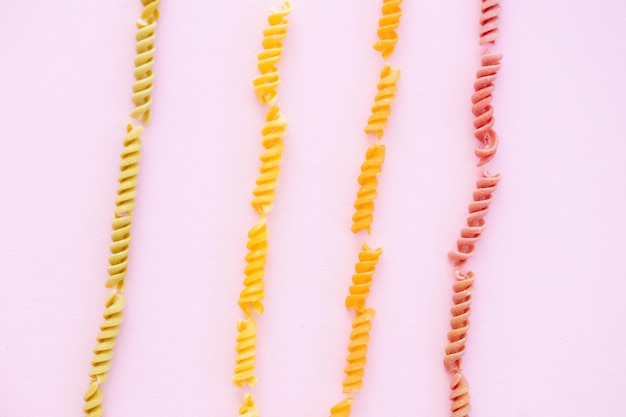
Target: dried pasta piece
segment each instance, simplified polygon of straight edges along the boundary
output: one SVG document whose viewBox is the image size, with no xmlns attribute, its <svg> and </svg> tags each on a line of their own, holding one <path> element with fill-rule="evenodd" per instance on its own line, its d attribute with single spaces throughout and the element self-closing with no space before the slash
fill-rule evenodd
<svg viewBox="0 0 626 417">
<path fill-rule="evenodd" d="M 391 106 L 395 100 L 395 94 L 397 91 L 397 84 L 401 73 L 399 69 L 394 69 L 388 64 L 384 64 L 380 74 L 380 80 L 378 84 L 378 91 L 375 97 L 374 105 L 371 109 L 372 113 L 364 130 L 366 134 L 377 133 L 378 140 L 382 138 L 384 134 L 384 130 L 388 123 L 388 119 L 391 113 Z"/>
<path fill-rule="evenodd" d="M 366 300 L 369 294 L 373 276 L 380 256 L 383 252 L 382 247 L 374 250 L 370 249 L 368 245 L 364 242 L 362 251 L 359 254 L 359 261 L 355 266 L 355 273 L 352 278 L 353 284 L 349 289 L 350 293 L 346 298 L 346 308 L 353 308 L 358 312 L 362 312 L 365 308 Z"/>
<path fill-rule="evenodd" d="M 256 96 L 261 103 L 271 105 L 276 102 L 278 95 L 276 90 L 280 83 L 279 71 L 277 67 L 278 62 L 281 60 L 283 47 L 282 42 L 286 38 L 289 22 L 285 19 L 290 13 L 292 8 L 290 1 L 284 1 L 278 10 L 273 8 L 268 18 L 268 22 L 270 26 L 263 30 L 263 49 L 258 55 L 258 68 L 261 74 L 253 80 Z"/>
<path fill-rule="evenodd" d="M 330 417 L 349 417 L 351 410 L 351 404 L 353 399 L 349 397 L 333 406 L 330 411 Z"/>
<path fill-rule="evenodd" d="M 109 258 L 108 278 L 105 283 L 106 287 L 113 289 L 106 300 L 103 317 L 105 321 L 101 323 L 93 358 L 91 362 L 92 366 L 90 373 L 92 380 L 84 397 L 85 404 L 83 408 L 88 417 L 100 417 L 103 413 L 102 401 L 103 397 L 100 386 L 108 377 L 117 337 L 120 331 L 120 326 L 123 320 L 122 312 L 125 306 L 125 298 L 122 292 L 127 271 L 128 258 L 130 246 L 132 221 L 134 216 L 136 189 L 138 181 L 141 141 L 139 136 L 144 129 L 128 124 L 127 133 L 123 143 L 124 147 L 121 156 L 119 183 L 112 226 L 113 230 L 111 237 L 112 241 L 110 248 L 111 254 Z"/>
<path fill-rule="evenodd" d="M 253 192 L 254 196 L 251 202 L 252 207 L 261 215 L 265 215 L 272 211 L 273 207 L 273 202 L 276 197 L 276 190 L 278 186 L 278 180 L 281 172 L 280 167 L 283 157 L 284 146 L 283 139 L 286 135 L 287 118 L 280 113 L 280 109 L 278 105 L 272 105 L 267 113 L 266 122 L 262 129 L 262 144 L 265 149 L 262 153 L 260 157 L 262 164 L 260 168 L 260 174 L 257 178 L 256 182 L 256 186 Z"/>
<path fill-rule="evenodd" d="M 239 409 L 239 413 L 240 417 L 259 417 L 260 415 L 259 409 L 256 405 L 252 395 L 248 393 L 244 395 L 243 404 Z"/>
<path fill-rule="evenodd" d="M 454 266 L 457 270 L 463 267 L 469 258 L 473 255 L 476 243 L 480 238 L 485 227 L 485 217 L 488 211 L 489 206 L 492 201 L 497 185 L 501 178 L 499 173 L 493 176 L 485 172 L 482 177 L 476 183 L 476 189 L 473 194 L 473 202 L 468 205 L 467 227 L 461 229 L 460 237 L 457 241 L 457 250 L 450 251 L 448 255 Z"/>
<path fill-rule="evenodd" d="M 385 60 L 393 53 L 399 38 L 395 30 L 399 27 L 402 9 L 399 7 L 403 0 L 383 0 L 382 12 L 382 16 L 379 21 L 378 35 L 379 39 L 374 45 L 374 49 L 380 52 Z"/>
<path fill-rule="evenodd" d="M 500 18 L 499 20 L 500 7 L 499 0 L 482 0 L 480 22 L 480 39 L 479 41 L 480 45 L 488 43 L 495 44 L 496 41 L 499 34 L 499 28 Z"/>
<path fill-rule="evenodd" d="M 161 0 L 141 0 L 144 7 L 140 18 L 136 23 L 137 28 L 136 37 L 136 51 L 137 55 L 134 61 L 135 69 L 134 74 L 136 81 L 133 85 L 133 91 L 132 100 L 135 106 L 130 115 L 145 124 L 149 123 L 151 108 L 151 94 L 153 90 L 154 73 L 152 69 L 154 65 L 154 57 L 156 49 L 154 45 L 156 24 L 159 17 L 159 13 L 158 8 Z"/>
<path fill-rule="evenodd" d="M 365 229 L 369 235 L 371 232 L 371 223 L 373 222 L 374 202 L 377 196 L 377 188 L 378 184 L 377 175 L 381 173 L 385 155 L 385 146 L 374 143 L 369 148 L 366 153 L 366 159 L 361 168 L 361 173 L 358 178 L 358 182 L 360 187 L 357 193 L 357 198 L 354 204 L 355 212 L 352 219 L 353 223 L 351 230 L 355 233 Z"/>
<path fill-rule="evenodd" d="M 471 271 L 464 275 L 457 273 L 457 281 L 453 286 L 454 293 L 452 298 L 454 306 L 450 309 L 452 317 L 450 321 L 450 325 L 451 329 L 448 333 L 448 337 L 449 343 L 445 350 L 444 365 L 448 372 L 460 372 L 462 368 L 461 361 L 466 349 L 467 336 L 470 325 L 469 316 L 470 316 L 471 294 L 475 277 Z"/>
<path fill-rule="evenodd" d="M 249 251 L 245 259 L 247 264 L 244 270 L 245 277 L 244 282 L 244 289 L 241 291 L 239 299 L 239 306 L 247 316 L 251 315 L 253 310 L 257 314 L 262 314 L 264 310 L 262 302 L 264 298 L 264 282 L 265 266 L 267 259 L 267 252 L 269 251 L 267 223 L 267 216 L 261 216 L 259 220 L 248 233 L 249 240 L 247 246 Z"/>
<path fill-rule="evenodd" d="M 469 417 L 470 408 L 469 385 L 464 376 L 460 373 L 455 373 L 452 379 L 450 386 L 451 393 L 449 398 L 452 402 L 451 409 L 452 412 L 451 417 Z"/>
<path fill-rule="evenodd" d="M 492 94 L 495 88 L 494 82 L 497 77 L 497 73 L 501 66 L 502 54 L 486 52 L 482 57 L 481 64 L 481 68 L 477 71 L 474 86 L 475 93 L 472 96 L 472 112 L 475 117 L 473 124 L 475 129 L 474 136 L 481 142 L 481 146 L 475 147 L 475 154 L 479 159 L 478 166 L 482 166 L 488 162 L 494 157 L 498 147 L 498 136 L 496 132 L 493 128 L 495 121 L 493 116 L 494 110 L 491 102 L 493 98 Z"/>
<path fill-rule="evenodd" d="M 366 356 L 368 350 L 367 345 L 370 339 L 371 321 L 375 314 L 374 308 L 368 308 L 357 315 L 352 324 L 353 329 L 350 336 L 351 341 L 348 346 L 349 353 L 347 357 L 347 364 L 344 370 L 346 376 L 343 382 L 343 393 L 353 393 L 359 391 L 362 387 L 362 381 L 364 374 L 364 369 L 367 361 Z"/>
<path fill-rule="evenodd" d="M 249 316 L 243 320 L 239 320 L 237 327 L 238 331 L 236 353 L 237 351 L 236 364 L 234 372 L 233 381 L 238 387 L 243 387 L 244 383 L 252 387 L 256 385 L 257 379 L 255 375 L 256 353 L 256 339 L 257 327 L 253 317 Z"/>
</svg>

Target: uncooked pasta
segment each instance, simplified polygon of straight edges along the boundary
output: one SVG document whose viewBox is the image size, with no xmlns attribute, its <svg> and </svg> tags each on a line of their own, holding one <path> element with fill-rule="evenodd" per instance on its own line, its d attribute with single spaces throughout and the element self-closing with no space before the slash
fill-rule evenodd
<svg viewBox="0 0 626 417">
<path fill-rule="evenodd" d="M 355 233 L 365 229 L 369 235 L 371 232 L 371 223 L 373 222 L 374 202 L 377 196 L 377 192 L 378 182 L 377 175 L 381 173 L 385 155 L 385 146 L 374 142 L 366 152 L 366 159 L 361 168 L 361 173 L 358 178 L 358 182 L 360 187 L 357 193 L 357 198 L 354 204 L 355 212 L 352 218 L 353 222 L 351 230 Z"/>
<path fill-rule="evenodd" d="M 260 413 L 256 405 L 252 395 L 248 393 L 244 395 L 243 404 L 239 409 L 239 413 L 240 417 L 260 417 Z"/>
<path fill-rule="evenodd" d="M 389 117 L 391 113 L 391 105 L 395 100 L 395 94 L 397 91 L 397 83 L 400 77 L 400 70 L 392 68 L 389 64 L 385 64 L 380 74 L 380 80 L 378 84 L 378 89 L 372 109 L 372 113 L 364 130 L 367 134 L 372 133 L 376 133 L 378 139 L 382 139 L 384 134 L 384 130 L 387 126 Z"/>
<path fill-rule="evenodd" d="M 492 98 L 492 94 L 495 88 L 494 83 L 497 77 L 497 73 L 501 66 L 500 62 L 502 58 L 502 54 L 487 52 L 482 56 L 480 69 L 476 72 L 476 80 L 474 84 L 474 88 L 475 92 L 472 97 L 472 112 L 475 117 L 474 121 L 475 137 L 481 142 L 482 146 L 476 146 L 475 153 L 479 159 L 478 166 L 482 166 L 488 162 L 494 157 L 498 147 L 498 136 L 493 127 L 495 121 L 493 116 L 494 110 L 491 104 Z"/>
<path fill-rule="evenodd" d="M 330 417 L 349 417 L 351 410 L 351 404 L 353 399 L 349 397 L 333 406 L 330 411 Z"/>
<path fill-rule="evenodd" d="M 382 12 L 382 16 L 379 21 L 378 35 L 379 39 L 374 45 L 374 49 L 381 52 L 383 59 L 387 59 L 393 52 L 399 38 L 395 30 L 399 27 L 402 9 L 399 7 L 403 0 L 383 0 Z"/>
<path fill-rule="evenodd" d="M 244 289 L 240 292 L 239 305 L 242 310 L 247 316 L 251 316 L 253 310 L 258 315 L 263 314 L 264 308 L 262 302 L 264 298 L 264 285 L 265 266 L 269 249 L 267 224 L 267 216 L 262 216 L 249 232 L 247 245 L 248 253 L 245 258 L 246 264 L 244 271 L 245 276 L 244 283 Z"/>
<path fill-rule="evenodd" d="M 379 248 L 374 250 L 370 249 L 367 243 L 363 243 L 363 250 L 359 254 L 359 261 L 355 266 L 355 273 L 352 278 L 353 284 L 349 290 L 350 294 L 346 298 L 346 307 L 355 309 L 358 312 L 363 312 L 366 306 L 366 300 L 369 295 L 373 277 L 379 257 L 383 253 L 383 249 Z"/>
<path fill-rule="evenodd" d="M 364 376 L 367 359 L 366 355 L 368 350 L 367 343 L 370 341 L 371 321 L 375 314 L 374 308 L 368 308 L 357 315 L 352 324 L 353 329 L 350 336 L 350 342 L 348 346 L 349 353 L 346 359 L 347 364 L 344 370 L 346 376 L 343 382 L 343 393 L 353 393 L 359 391 L 362 387 L 362 381 Z"/>
<path fill-rule="evenodd" d="M 255 386 L 257 382 L 255 375 L 254 368 L 256 361 L 256 324 L 253 317 L 250 316 L 245 319 L 239 320 L 237 327 L 238 331 L 236 353 L 237 351 L 236 363 L 236 367 L 234 371 L 233 381 L 239 388 L 246 384 L 250 386 Z"/>
</svg>

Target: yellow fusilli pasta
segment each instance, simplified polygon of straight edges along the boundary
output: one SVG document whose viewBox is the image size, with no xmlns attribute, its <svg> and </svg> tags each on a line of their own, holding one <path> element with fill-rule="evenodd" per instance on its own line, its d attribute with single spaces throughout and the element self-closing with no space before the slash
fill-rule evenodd
<svg viewBox="0 0 626 417">
<path fill-rule="evenodd" d="M 374 49 L 380 52 L 385 60 L 392 54 L 399 38 L 395 30 L 399 27 L 402 9 L 399 7 L 403 0 L 383 0 L 382 12 L 382 16 L 379 21 L 378 35 L 379 39 L 374 45 Z"/>
<path fill-rule="evenodd" d="M 138 178 L 141 142 L 139 136 L 144 129 L 128 124 L 127 129 L 127 134 L 124 140 L 124 148 L 121 155 L 118 195 L 112 224 L 113 230 L 111 237 L 112 241 L 110 248 L 111 254 L 109 258 L 108 278 L 105 285 L 113 290 L 108 297 L 105 304 L 104 320 L 100 326 L 100 332 L 97 337 L 97 344 L 94 350 L 94 356 L 90 373 L 92 380 L 88 389 L 84 396 L 85 403 L 84 410 L 88 417 L 99 417 L 103 414 L 102 401 L 103 397 L 100 386 L 108 377 L 117 336 L 123 319 L 123 311 L 125 304 L 125 298 L 122 292 L 127 271 L 128 257 L 130 246 L 132 221 L 134 216 L 136 189 Z"/>
<path fill-rule="evenodd" d="M 136 56 L 134 61 L 135 69 L 134 74 L 136 81 L 133 85 L 133 91 L 132 100 L 135 106 L 130 115 L 145 124 L 149 122 L 150 117 L 151 99 L 151 95 L 153 88 L 154 75 L 152 68 L 154 64 L 155 46 L 154 47 L 156 23 L 159 17 L 158 8 L 161 0 L 141 0 L 144 7 L 140 18 L 136 23 L 137 28 L 136 37 Z"/>
<path fill-rule="evenodd" d="M 362 251 L 359 254 L 359 262 L 356 263 L 355 268 L 356 273 L 352 276 L 353 285 L 349 288 L 350 294 L 346 298 L 346 308 L 354 308 L 357 312 L 361 312 L 365 309 L 366 299 L 370 292 L 370 288 L 375 270 L 379 257 L 383 252 L 382 247 L 374 250 L 370 249 L 368 245 L 364 242 Z"/>
<path fill-rule="evenodd" d="M 245 276 L 244 283 L 244 289 L 241 291 L 239 299 L 239 306 L 247 316 L 251 315 L 253 310 L 258 314 L 262 314 L 264 309 L 262 302 L 264 298 L 264 279 L 266 259 L 266 255 L 269 250 L 267 224 L 267 217 L 263 215 L 248 233 L 249 240 L 247 246 L 249 251 L 245 258 L 247 263 L 244 272 Z"/>
<path fill-rule="evenodd" d="M 253 192 L 254 196 L 251 202 L 252 207 L 261 215 L 267 215 L 273 208 L 273 201 L 276 197 L 276 190 L 278 186 L 278 180 L 281 172 L 280 167 L 283 157 L 284 144 L 282 139 L 286 136 L 287 118 L 280 113 L 280 109 L 278 105 L 272 105 L 267 113 L 266 122 L 262 129 L 262 144 L 266 150 L 262 152 L 260 158 L 262 162 L 260 169 L 260 174 L 257 178 L 256 182 L 256 186 Z"/>
<path fill-rule="evenodd" d="M 270 26 L 263 30 L 263 39 L 262 44 L 264 49 L 258 54 L 258 68 L 261 75 L 257 76 L 253 81 L 257 98 L 263 104 L 273 104 L 277 101 L 278 94 L 276 90 L 280 83 L 279 71 L 276 65 L 281 60 L 283 47 L 282 41 L 286 36 L 289 23 L 286 18 L 291 11 L 291 2 L 285 1 L 278 10 L 273 9 L 268 18 L 268 22 Z"/>
<path fill-rule="evenodd" d="M 378 140 L 382 138 L 384 134 L 384 130 L 388 123 L 388 119 L 391 113 L 391 106 L 395 99 L 395 95 L 397 91 L 397 84 L 401 73 L 399 69 L 393 69 L 389 64 L 385 64 L 380 74 L 380 79 L 377 87 L 378 89 L 372 109 L 372 113 L 364 130 L 366 134 L 377 133 Z"/>
<path fill-rule="evenodd" d="M 371 321 L 375 314 L 374 308 L 368 308 L 357 315 L 352 324 L 353 329 L 350 336 L 351 341 L 348 346 L 349 353 L 347 357 L 347 364 L 344 370 L 346 376 L 343 382 L 343 393 L 353 393 L 359 391 L 362 386 L 362 381 L 364 374 L 364 369 L 367 361 L 366 356 L 368 350 L 367 345 L 370 339 Z"/>
<path fill-rule="evenodd" d="M 256 333 L 257 328 L 253 316 L 248 316 L 247 318 L 239 321 L 237 326 L 238 330 L 236 353 L 237 351 L 236 364 L 234 372 L 233 381 L 238 387 L 242 387 L 246 383 L 250 386 L 255 386 L 257 382 L 255 375 Z"/>
<path fill-rule="evenodd" d="M 374 143 L 369 148 L 366 153 L 366 160 L 361 167 L 361 173 L 358 178 L 358 182 L 360 187 L 357 193 L 357 198 L 354 204 L 355 212 L 352 219 L 353 223 L 351 230 L 355 233 L 361 230 L 366 230 L 368 234 L 371 233 L 371 224 L 373 220 L 374 202 L 377 196 L 377 188 L 378 184 L 377 175 L 381 173 L 385 155 L 385 146 Z"/>
<path fill-rule="evenodd" d="M 248 393 L 244 395 L 243 405 L 239 409 L 239 413 L 240 417 L 259 417 L 260 413 L 251 394 Z"/>
<path fill-rule="evenodd" d="M 352 398 L 347 398 L 332 407 L 330 411 L 330 417 L 349 417 L 351 410 L 351 404 L 353 400 Z"/>
</svg>

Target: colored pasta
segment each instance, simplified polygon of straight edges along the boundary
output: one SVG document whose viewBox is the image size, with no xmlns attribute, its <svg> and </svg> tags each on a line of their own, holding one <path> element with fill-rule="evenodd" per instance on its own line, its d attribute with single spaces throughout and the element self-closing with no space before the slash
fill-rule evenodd
<svg viewBox="0 0 626 417">
<path fill-rule="evenodd" d="M 133 92 L 132 99 L 135 107 L 131 112 L 131 117 L 141 121 L 142 123 L 147 124 L 150 119 L 151 105 L 152 101 L 151 96 L 153 89 L 154 74 L 152 70 L 154 63 L 154 57 L 156 49 L 154 45 L 155 37 L 156 22 L 159 17 L 158 7 L 161 0 L 142 0 L 144 8 L 141 14 L 141 18 L 136 23 L 137 28 L 136 39 L 136 51 L 137 55 L 134 61 L 135 67 L 134 74 L 136 81 L 133 85 Z"/>
<path fill-rule="evenodd" d="M 465 347 L 467 339 L 467 335 L 470 325 L 469 319 L 471 302 L 471 294 L 475 277 L 471 271 L 464 275 L 457 273 L 457 281 L 453 286 L 454 294 L 452 298 L 454 305 L 450 310 L 452 317 L 450 321 L 451 330 L 448 333 L 448 337 L 449 343 L 445 350 L 444 366 L 448 372 L 461 372 L 461 361 L 465 351 Z"/>
<path fill-rule="evenodd" d="M 378 93 L 376 94 L 374 104 L 372 108 L 372 113 L 364 130 L 366 134 L 377 133 L 378 140 L 382 138 L 384 134 L 384 130 L 388 123 L 388 118 L 391 113 L 391 105 L 395 100 L 395 94 L 397 91 L 397 83 L 400 77 L 400 70 L 392 68 L 389 64 L 385 64 L 380 74 L 380 80 L 378 84 Z"/>
<path fill-rule="evenodd" d="M 369 308 L 358 314 L 352 325 L 353 329 L 350 336 L 351 341 L 348 346 L 349 353 L 347 357 L 347 365 L 344 370 L 346 376 L 343 383 L 343 393 L 353 393 L 359 391 L 362 386 L 362 381 L 364 374 L 364 369 L 367 361 L 366 356 L 368 350 L 367 345 L 370 339 L 371 321 L 375 314 L 375 309 Z"/>
<path fill-rule="evenodd" d="M 382 16 L 379 21 L 378 35 L 379 39 L 374 45 L 374 49 L 381 52 L 383 59 L 387 59 L 393 52 L 399 38 L 395 30 L 399 27 L 402 9 L 399 7 L 403 0 L 383 0 L 382 12 Z"/>
<path fill-rule="evenodd" d="M 366 300 L 370 292 L 370 288 L 378 259 L 383 252 L 382 247 L 375 250 L 370 249 L 368 245 L 364 242 L 363 248 L 359 255 L 359 261 L 355 266 L 356 273 L 352 277 L 353 285 L 349 288 L 350 294 L 346 298 L 346 307 L 355 309 L 358 312 L 362 312 L 365 308 Z"/>
<path fill-rule="evenodd" d="M 256 360 L 255 356 L 256 352 L 256 324 L 253 317 L 250 316 L 244 320 L 239 320 L 237 327 L 239 332 L 237 339 L 238 344 L 236 349 L 237 353 L 236 362 L 237 365 L 234 372 L 233 381 L 239 388 L 246 384 L 250 386 L 255 386 L 257 382 L 254 371 Z"/>
<path fill-rule="evenodd" d="M 378 184 L 377 175 L 381 173 L 385 155 L 385 146 L 375 143 L 370 146 L 366 153 L 366 161 L 362 164 L 361 173 L 358 178 L 358 182 L 360 187 L 357 193 L 357 198 L 354 204 L 355 212 L 352 218 L 353 222 L 351 230 L 355 233 L 365 229 L 369 235 L 371 232 L 371 223 L 373 222 L 374 202 L 377 196 L 377 188 Z"/>
<path fill-rule="evenodd" d="M 244 288 L 241 293 L 239 299 L 239 306 L 247 316 L 251 316 L 253 310 L 258 315 L 263 314 L 264 308 L 262 302 L 264 298 L 264 279 L 266 259 L 267 252 L 269 251 L 268 236 L 269 236 L 266 224 L 267 220 L 267 216 L 262 216 L 259 220 L 248 233 L 249 240 L 247 246 L 249 251 L 245 258 L 247 263 L 244 272 L 245 276 L 244 283 Z"/>
<path fill-rule="evenodd" d="M 480 238 L 485 227 L 485 222 L 484 218 L 493 199 L 493 194 L 500 179 L 499 174 L 493 176 L 485 172 L 482 177 L 476 183 L 476 189 L 473 194 L 473 202 L 468 205 L 467 227 L 461 229 L 460 237 L 457 241 L 457 250 L 450 251 L 448 256 L 453 263 L 455 269 L 459 269 L 463 267 L 469 258 L 473 255 L 476 243 Z"/>
<path fill-rule="evenodd" d="M 289 22 L 285 19 L 290 13 L 292 8 L 290 2 L 284 1 L 279 10 L 272 9 L 272 11 L 268 18 L 268 22 L 270 26 L 263 30 L 263 50 L 258 55 L 258 68 L 261 74 L 252 81 L 255 88 L 255 93 L 260 103 L 273 105 L 276 102 L 278 95 L 276 90 L 280 83 L 279 71 L 276 66 L 281 59 L 283 47 L 282 42 L 286 38 Z"/>
<path fill-rule="evenodd" d="M 286 136 L 286 131 L 287 121 L 285 116 L 281 114 L 278 105 L 272 105 L 267 113 L 266 122 L 261 132 L 263 137 L 262 144 L 266 150 L 261 154 L 260 159 L 262 162 L 260 169 L 260 174 L 257 178 L 256 182 L 256 186 L 253 192 L 254 197 L 251 202 L 252 207 L 261 215 L 265 215 L 272 211 L 280 174 L 280 167 L 283 157 L 284 144 L 282 138 Z"/>
<path fill-rule="evenodd" d="M 500 7 L 499 0 L 482 0 L 480 23 L 481 27 L 479 32 L 480 36 L 479 44 L 482 45 L 489 43 L 495 44 L 497 38 L 499 34 L 499 28 L 500 18 L 499 20 Z"/>
<path fill-rule="evenodd" d="M 351 404 L 353 400 L 352 398 L 347 398 L 332 407 L 330 411 L 330 417 L 349 417 L 351 410 Z"/>
<path fill-rule="evenodd" d="M 452 379 L 450 386 L 451 393 L 450 394 L 450 400 L 452 401 L 451 410 L 452 412 L 451 417 L 469 417 L 470 408 L 469 385 L 461 373 L 455 373 Z"/>
<path fill-rule="evenodd" d="M 242 407 L 240 407 L 239 412 L 240 417 L 259 417 L 260 413 L 251 394 L 245 394 Z"/>
<path fill-rule="evenodd" d="M 134 216 L 136 189 L 138 178 L 141 143 L 140 136 L 144 129 L 128 124 L 127 129 L 127 134 L 123 142 L 124 148 L 121 154 L 121 159 L 118 192 L 112 225 L 112 230 L 108 274 L 105 286 L 113 289 L 107 299 L 105 305 L 104 320 L 100 326 L 100 332 L 97 337 L 97 344 L 94 350 L 94 356 L 91 362 L 92 368 L 89 374 L 92 380 L 88 389 L 84 396 L 85 403 L 84 410 L 89 417 L 99 417 L 103 414 L 102 403 L 103 397 L 100 386 L 108 377 L 117 336 L 123 319 L 123 311 L 125 304 L 125 298 L 122 292 L 124 288 L 124 282 L 127 272 L 128 257 L 130 246 L 132 221 Z"/>
</svg>

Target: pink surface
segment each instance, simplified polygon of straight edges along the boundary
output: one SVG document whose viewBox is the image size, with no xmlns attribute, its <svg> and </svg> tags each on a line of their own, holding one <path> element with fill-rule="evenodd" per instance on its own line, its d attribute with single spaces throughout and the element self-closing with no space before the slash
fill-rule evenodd
<svg viewBox="0 0 626 417">
<path fill-rule="evenodd" d="M 622 274 L 626 242 L 625 201 L 626 61 L 626 2 L 532 1 L 503 2 L 498 50 L 505 53 L 495 92 L 496 128 L 502 142 L 489 170 L 503 174 L 481 240 L 469 265 L 476 274 L 472 321 L 464 372 L 470 383 L 474 416 L 618 416 L 623 414 L 626 326 L 622 302 L 626 287 Z M 0 23 L 0 191 L 0 417 L 80 417 L 91 357 L 104 302 L 109 235 L 121 144 L 131 105 L 134 22 L 140 11 L 140 1 L 29 1 L 2 3 Z M 271 0 L 162 2 L 152 122 L 143 135 L 144 147 L 127 291 L 128 303 L 110 378 L 104 385 L 106 416 L 235 416 L 243 393 L 231 383 L 246 234 L 256 217 L 249 203 L 258 165 L 264 109 L 255 101 L 251 80 L 256 74 L 256 57 Z M 371 139 L 363 133 L 383 62 L 373 48 L 380 5 L 378 1 L 295 1 L 282 64 L 281 107 L 289 120 L 283 175 L 269 225 L 271 250 L 267 267 L 266 312 L 259 321 L 258 386 L 254 391 L 263 416 L 324 416 L 339 399 L 351 318 L 343 305 L 363 237 L 350 233 L 357 173 Z M 477 41 L 479 2 L 404 2 L 399 42 L 390 63 L 403 71 L 385 140 L 387 149 L 370 245 L 384 248 L 368 304 L 376 308 L 364 385 L 353 406 L 353 417 L 405 415 L 448 416 L 448 376 L 442 366 L 453 284 L 447 252 L 454 248 L 479 171 L 476 166 L 470 97 L 480 55 Z"/>
</svg>

